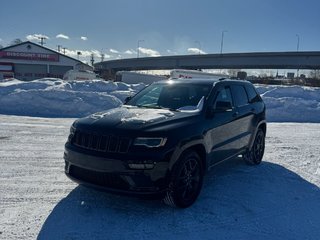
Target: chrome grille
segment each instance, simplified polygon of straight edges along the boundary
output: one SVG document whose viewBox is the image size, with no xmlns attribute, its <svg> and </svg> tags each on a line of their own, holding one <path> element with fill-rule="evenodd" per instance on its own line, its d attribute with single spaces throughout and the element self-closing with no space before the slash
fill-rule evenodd
<svg viewBox="0 0 320 240">
<path fill-rule="evenodd" d="M 129 138 L 125 137 L 121 137 L 113 135 L 100 135 L 93 133 L 89 133 L 77 130 L 76 130 L 72 138 L 71 139 L 71 143 L 76 146 L 81 148 L 93 150 L 102 152 L 121 153 L 125 153 L 128 151 L 131 142 Z"/>
</svg>

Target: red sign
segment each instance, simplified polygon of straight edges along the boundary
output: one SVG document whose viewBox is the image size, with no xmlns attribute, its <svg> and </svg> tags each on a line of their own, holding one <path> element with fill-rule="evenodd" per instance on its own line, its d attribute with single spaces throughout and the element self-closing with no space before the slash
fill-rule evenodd
<svg viewBox="0 0 320 240">
<path fill-rule="evenodd" d="M 50 54 L 38 53 L 22 52 L 4 51 L 0 51 L 0 58 L 14 59 L 27 60 L 47 61 L 51 61 L 58 62 L 59 60 L 59 55 L 57 54 Z"/>
</svg>

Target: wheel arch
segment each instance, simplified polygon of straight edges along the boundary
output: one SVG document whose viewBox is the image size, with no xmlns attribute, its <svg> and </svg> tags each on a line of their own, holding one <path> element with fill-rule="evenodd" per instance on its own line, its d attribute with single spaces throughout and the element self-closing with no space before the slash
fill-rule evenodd
<svg viewBox="0 0 320 240">
<path fill-rule="evenodd" d="M 187 147 L 182 150 L 181 151 L 178 155 L 176 153 L 174 159 L 171 159 L 174 161 L 171 161 L 170 166 L 170 170 L 172 171 L 174 166 L 185 153 L 189 151 L 193 151 L 197 153 L 199 156 L 201 161 L 202 169 L 203 173 L 205 174 L 207 171 L 208 167 L 207 160 L 207 156 L 206 149 L 204 145 L 200 143 L 199 143 Z"/>
<path fill-rule="evenodd" d="M 260 122 L 259 123 L 255 129 L 254 133 L 251 138 L 249 146 L 249 149 L 251 149 L 253 145 L 256 135 L 259 129 L 261 129 L 264 133 L 265 137 L 266 136 L 267 126 L 266 121 L 264 120 Z"/>
</svg>

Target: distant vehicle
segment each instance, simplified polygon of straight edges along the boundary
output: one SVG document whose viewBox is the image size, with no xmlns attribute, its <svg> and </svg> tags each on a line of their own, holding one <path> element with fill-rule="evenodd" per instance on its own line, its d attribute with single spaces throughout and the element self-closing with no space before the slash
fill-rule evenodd
<svg viewBox="0 0 320 240">
<path fill-rule="evenodd" d="M 130 84 L 135 84 L 142 83 L 147 84 L 147 85 L 152 83 L 155 82 L 167 79 L 167 77 L 163 76 L 159 76 L 150 74 L 146 74 L 134 72 L 126 71 L 120 71 L 116 73 L 116 76 L 115 81 L 122 82 Z"/>
<path fill-rule="evenodd" d="M 201 191 L 204 175 L 210 168 L 223 161 L 241 155 L 248 164 L 256 165 L 260 164 L 264 154 L 266 130 L 265 105 L 251 82 L 236 80 L 201 79 L 169 79 L 169 81 L 160 81 L 150 85 L 125 102 L 123 106 L 104 112 L 97 113 L 75 121 L 71 127 L 64 154 L 65 164 L 65 173 L 73 180 L 83 185 L 121 194 L 146 195 L 155 195 L 164 198 L 165 203 L 182 208 L 188 207 L 194 203 Z"/>
<path fill-rule="evenodd" d="M 87 80 L 100 79 L 100 78 L 97 74 L 92 71 L 86 70 L 70 70 L 66 72 L 63 77 L 63 80 Z"/>
<path fill-rule="evenodd" d="M 208 73 L 200 71 L 194 70 L 176 69 L 175 69 L 170 72 L 170 78 L 183 78 L 187 79 L 198 78 L 204 79 L 202 78 L 211 78 L 209 79 L 216 78 L 228 78 L 229 76 L 225 74 Z"/>
</svg>

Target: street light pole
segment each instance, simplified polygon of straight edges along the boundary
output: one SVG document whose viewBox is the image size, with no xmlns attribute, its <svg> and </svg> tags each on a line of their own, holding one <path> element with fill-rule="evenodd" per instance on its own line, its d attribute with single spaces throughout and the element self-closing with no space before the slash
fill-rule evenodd
<svg viewBox="0 0 320 240">
<path fill-rule="evenodd" d="M 300 35 L 298 34 L 296 34 L 297 40 L 297 52 L 299 52 L 300 39 Z M 299 78 L 299 67 L 297 70 L 297 78 Z"/>
<path fill-rule="evenodd" d="M 297 40 L 297 53 L 299 51 L 300 39 L 300 35 L 298 34 L 296 34 Z"/>
<path fill-rule="evenodd" d="M 140 46 L 140 42 L 144 42 L 144 40 L 138 40 L 137 43 L 137 58 L 139 58 Z"/>
<path fill-rule="evenodd" d="M 221 39 L 221 43 L 220 54 L 222 54 L 223 50 L 224 37 L 224 33 L 229 32 L 225 30 L 223 31 L 222 32 Z"/>
</svg>

